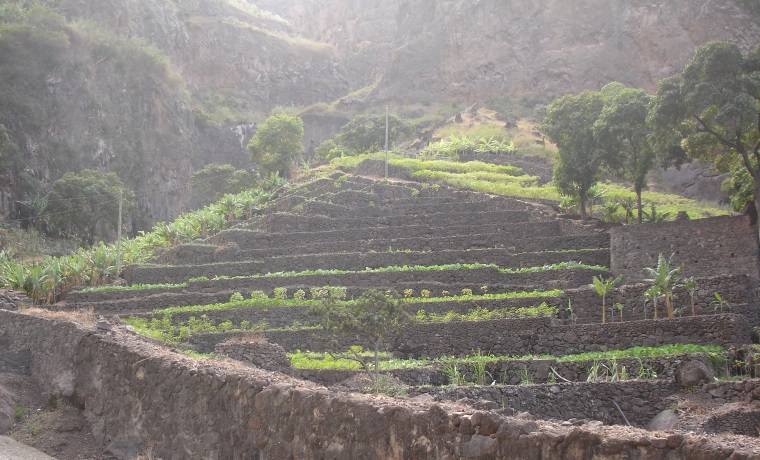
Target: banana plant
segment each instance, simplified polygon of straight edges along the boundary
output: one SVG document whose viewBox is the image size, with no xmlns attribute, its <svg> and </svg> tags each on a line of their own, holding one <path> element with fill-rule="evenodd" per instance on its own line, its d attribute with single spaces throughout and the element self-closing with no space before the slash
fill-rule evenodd
<svg viewBox="0 0 760 460">
<path fill-rule="evenodd" d="M 671 258 L 666 259 L 661 252 L 658 257 L 658 262 L 655 268 L 648 267 L 644 269 L 649 278 L 642 280 L 659 287 L 661 292 L 665 297 L 668 318 L 672 320 L 673 316 L 672 295 L 678 280 L 678 275 L 683 267 L 673 267 Z"/>
<path fill-rule="evenodd" d="M 606 296 L 612 288 L 622 280 L 622 275 L 617 276 L 619 277 L 604 279 L 601 275 L 592 277 L 593 285 L 598 295 L 602 296 L 602 324 L 606 323 Z"/>
<path fill-rule="evenodd" d="M 688 278 L 682 281 L 681 287 L 689 294 L 690 298 L 692 316 L 696 316 L 695 307 L 695 295 L 699 287 L 696 281 L 693 276 Z"/>
</svg>

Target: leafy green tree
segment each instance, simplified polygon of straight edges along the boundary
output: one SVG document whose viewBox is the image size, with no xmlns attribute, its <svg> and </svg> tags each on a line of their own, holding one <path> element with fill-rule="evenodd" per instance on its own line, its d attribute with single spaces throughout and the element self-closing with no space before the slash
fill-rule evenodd
<svg viewBox="0 0 760 460">
<path fill-rule="evenodd" d="M 56 227 L 67 230 L 90 244 L 94 243 L 94 238 L 97 225 L 102 222 L 112 228 L 117 228 L 118 222 L 119 191 L 122 191 L 122 209 L 123 215 L 129 215 L 135 207 L 134 194 L 123 186 L 122 182 L 115 173 L 91 170 L 84 170 L 78 173 L 68 173 L 54 182 L 47 198 L 45 213 L 49 222 Z"/>
<path fill-rule="evenodd" d="M 660 81 L 655 103 L 649 117 L 650 125 L 654 128 L 653 141 L 662 150 L 674 145 L 680 145 L 690 157 L 713 163 L 719 171 L 729 172 L 732 165 L 739 163 L 746 169 L 753 181 L 753 199 L 756 209 L 760 209 L 760 102 L 760 44 L 745 56 L 737 45 L 725 42 L 711 42 L 699 48 L 691 61 L 680 74 Z"/>
<path fill-rule="evenodd" d="M 604 98 L 600 92 L 585 91 L 577 95 L 567 95 L 554 100 L 547 108 L 545 118 L 542 124 L 543 133 L 558 146 L 558 154 L 554 169 L 554 177 L 555 185 L 560 193 L 578 198 L 581 217 L 586 220 L 586 202 L 589 189 L 600 179 L 605 151 L 600 149 L 593 131 L 593 126 L 604 108 Z"/>
<path fill-rule="evenodd" d="M 283 177 L 287 177 L 288 170 L 294 163 L 296 156 L 302 152 L 303 126 L 303 122 L 300 118 L 291 116 L 282 113 L 271 116 L 260 125 L 247 147 L 253 162 L 257 165 L 260 172 L 264 176 L 277 172 Z"/>
<path fill-rule="evenodd" d="M 385 143 L 385 135 L 386 121 L 384 113 L 383 115 L 358 115 L 342 127 L 337 137 L 337 144 L 351 151 L 358 153 L 365 153 L 383 150 Z M 389 143 L 392 144 L 398 140 L 410 135 L 414 132 L 414 128 L 409 122 L 395 115 L 389 115 L 388 126 L 388 133 Z"/>
<path fill-rule="evenodd" d="M 605 86 L 601 91 L 605 99 L 604 109 L 594 124 L 594 133 L 600 146 L 608 151 L 606 157 L 611 169 L 632 182 L 637 198 L 638 222 L 642 223 L 643 213 L 641 195 L 647 184 L 647 175 L 654 165 L 656 155 L 648 140 L 651 131 L 647 123 L 647 117 L 654 98 L 643 90 L 628 88 L 619 83 L 612 83 Z"/>
<path fill-rule="evenodd" d="M 228 164 L 218 164 L 212 163 L 205 166 L 191 175 L 190 182 L 192 189 L 202 197 L 205 203 L 216 202 L 226 194 L 236 194 L 255 186 L 257 182 L 256 174 L 250 171 L 243 170 L 239 170 Z"/>
<path fill-rule="evenodd" d="M 359 362 L 374 382 L 379 374 L 379 351 L 381 346 L 387 339 L 403 330 L 410 321 L 410 316 L 396 293 L 387 294 L 376 290 L 368 290 L 359 298 L 353 301 L 344 302 L 332 297 L 324 300 L 311 308 L 310 312 L 318 318 L 318 323 L 335 347 L 347 337 L 355 337 L 367 348 L 373 351 L 374 365 L 372 370 L 364 357 L 360 355 L 360 347 L 349 348 L 350 358 Z"/>
</svg>

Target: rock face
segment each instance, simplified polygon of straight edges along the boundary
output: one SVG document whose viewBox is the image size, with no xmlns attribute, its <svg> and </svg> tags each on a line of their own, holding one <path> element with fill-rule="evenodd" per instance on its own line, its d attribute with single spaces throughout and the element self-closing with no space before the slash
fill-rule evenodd
<svg viewBox="0 0 760 460">
<path fill-rule="evenodd" d="M 87 168 L 115 171 L 127 186 L 137 192 L 139 205 L 134 230 L 147 229 L 154 221 L 170 219 L 194 205 L 187 184 L 190 174 L 209 162 L 230 163 L 238 167 L 251 167 L 245 145 L 255 131 L 255 123 L 277 105 L 307 105 L 317 101 L 333 99 L 347 91 L 346 77 L 333 47 L 298 38 L 295 30 L 283 21 L 240 3 L 203 0 L 177 2 L 144 0 L 104 2 L 71 0 L 56 2 L 55 12 L 44 15 L 44 23 L 27 36 L 0 38 L 0 61 L 12 65 L 0 66 L 0 91 L 6 94 L 0 101 L 0 123 L 8 128 L 12 142 L 19 146 L 24 160 L 10 171 L 0 171 L 0 216 L 14 217 L 22 202 L 66 173 Z"/>
<path fill-rule="evenodd" d="M 374 55 L 375 70 L 364 74 L 383 76 L 378 95 L 386 97 L 446 98 L 472 102 L 503 95 L 557 95 L 587 89 L 597 90 L 613 80 L 654 91 L 659 80 L 681 70 L 697 46 L 711 40 L 731 40 L 746 48 L 756 46 L 760 37 L 759 22 L 736 1 L 720 2 L 686 0 L 643 2 L 630 2 L 595 0 L 490 0 L 468 1 L 454 0 L 388 1 L 374 7 L 358 0 L 298 0 L 289 2 L 258 0 L 257 4 L 279 14 L 310 34 L 312 38 L 329 42 L 345 53 L 353 53 L 360 68 L 366 65 L 365 55 Z"/>
</svg>

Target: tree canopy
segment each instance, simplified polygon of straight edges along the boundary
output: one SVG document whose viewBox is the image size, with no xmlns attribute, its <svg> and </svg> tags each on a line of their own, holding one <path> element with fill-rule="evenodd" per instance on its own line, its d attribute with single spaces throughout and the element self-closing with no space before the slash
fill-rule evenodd
<svg viewBox="0 0 760 460">
<path fill-rule="evenodd" d="M 386 120 L 385 115 L 358 115 L 342 127 L 337 137 L 337 144 L 345 148 L 358 154 L 372 152 L 382 150 L 385 144 L 385 134 Z M 389 143 L 393 143 L 400 139 L 410 135 L 414 130 L 413 126 L 405 120 L 395 115 L 389 115 L 388 120 L 388 131 Z"/>
<path fill-rule="evenodd" d="M 253 187 L 257 183 L 257 178 L 254 172 L 243 170 L 238 170 L 233 165 L 212 163 L 205 166 L 201 169 L 193 173 L 190 178 L 190 184 L 193 190 L 200 195 L 205 203 L 216 202 L 226 194 L 236 194 Z"/>
<path fill-rule="evenodd" d="M 600 92 L 585 91 L 577 95 L 566 95 L 553 101 L 547 108 L 542 128 L 549 139 L 558 146 L 558 154 L 554 169 L 554 177 L 555 185 L 562 194 L 578 198 L 581 217 L 586 220 L 586 206 L 587 192 L 600 178 L 605 151 L 599 147 L 593 129 L 594 124 L 599 117 L 604 107 L 604 98 Z"/>
<path fill-rule="evenodd" d="M 725 42 L 710 42 L 699 48 L 693 58 L 680 74 L 661 81 L 658 90 L 654 106 L 649 118 L 650 124 L 655 130 L 652 139 L 662 149 L 675 145 L 681 146 L 691 158 L 713 163 L 719 171 L 729 172 L 739 164 L 746 170 L 753 182 L 753 198 L 756 209 L 760 208 L 760 44 L 745 55 L 737 45 Z"/>
<path fill-rule="evenodd" d="M 277 114 L 270 117 L 260 125 L 247 147 L 253 161 L 262 175 L 266 176 L 272 173 L 279 172 L 280 176 L 287 177 L 288 170 L 294 163 L 296 156 L 302 152 L 303 126 L 303 122 L 300 118 L 282 114 Z"/>
<path fill-rule="evenodd" d="M 353 355 L 352 359 L 359 361 L 374 381 L 378 373 L 378 358 L 380 347 L 388 338 L 402 330 L 410 322 L 410 316 L 396 293 L 385 293 L 375 290 L 369 290 L 356 300 L 346 302 L 333 298 L 327 299 L 311 309 L 311 314 L 317 316 L 319 325 L 333 342 L 336 347 L 338 342 L 348 337 L 355 337 L 367 348 L 374 352 L 374 373 L 370 372 L 368 365 L 355 349 L 351 348 Z"/>
<path fill-rule="evenodd" d="M 93 243 L 98 223 L 105 223 L 111 228 L 117 228 L 118 221 L 119 192 L 122 191 L 123 215 L 129 215 L 135 207 L 134 194 L 123 186 L 122 182 L 115 173 L 92 170 L 83 170 L 78 173 L 68 173 L 54 182 L 47 198 L 47 203 L 44 211 L 50 224 L 55 228 L 83 239 L 87 243 Z"/>
<path fill-rule="evenodd" d="M 632 182 L 637 198 L 638 222 L 641 223 L 643 214 L 641 195 L 647 184 L 647 175 L 654 165 L 656 154 L 648 139 L 651 132 L 647 123 L 647 117 L 654 98 L 642 89 L 629 88 L 619 83 L 612 83 L 605 86 L 601 92 L 604 98 L 604 107 L 594 124 L 593 130 L 599 146 L 607 152 L 605 159 L 610 169 Z"/>
</svg>

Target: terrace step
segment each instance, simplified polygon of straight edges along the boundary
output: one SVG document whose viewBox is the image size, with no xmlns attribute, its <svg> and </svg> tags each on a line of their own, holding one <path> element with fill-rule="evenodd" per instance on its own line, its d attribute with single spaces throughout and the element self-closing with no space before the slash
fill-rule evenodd
<svg viewBox="0 0 760 460">
<path fill-rule="evenodd" d="M 396 228 L 437 223 L 439 227 L 444 225 L 461 226 L 479 226 L 490 225 L 495 222 L 512 224 L 529 222 L 532 216 L 530 212 L 524 211 L 490 211 L 488 212 L 463 212 L 408 215 L 399 215 L 371 217 L 334 218 L 319 216 L 303 216 L 281 213 L 269 215 L 262 224 L 262 229 L 269 232 L 319 232 L 341 230 L 356 230 L 366 228 L 387 227 Z"/>
<path fill-rule="evenodd" d="M 404 238 L 340 241 L 279 247 L 268 247 L 264 249 L 241 250 L 237 245 L 185 244 L 172 249 L 155 258 L 153 263 L 173 265 L 188 265 L 258 259 L 282 256 L 316 254 L 330 254 L 352 252 L 386 252 L 404 250 L 415 248 L 419 251 L 435 251 L 498 248 L 504 248 L 517 253 L 547 251 L 551 250 L 562 251 L 609 248 L 609 235 L 605 233 L 515 239 L 507 232 L 488 234 L 474 234 L 458 236 L 434 238 L 423 237 L 419 238 Z"/>
<path fill-rule="evenodd" d="M 223 322 L 229 321 L 236 327 L 240 326 L 241 322 L 246 321 L 251 324 L 266 322 L 270 328 L 282 328 L 291 327 L 295 322 L 306 326 L 315 324 L 315 318 L 308 315 L 309 305 L 295 305 L 293 306 L 256 306 L 227 309 L 205 309 L 198 311 L 175 312 L 170 314 L 172 324 L 177 325 L 187 321 L 191 317 L 198 318 L 202 315 L 206 320 L 212 322 L 216 325 Z M 539 297 L 504 299 L 458 300 L 428 302 L 416 301 L 412 299 L 404 303 L 406 310 L 413 315 L 422 310 L 427 314 L 445 315 L 450 312 L 465 314 L 476 308 L 489 310 L 502 309 L 513 310 L 535 306 L 545 302 L 549 305 L 557 305 L 559 297 L 545 296 Z M 149 318 L 162 318 L 164 313 L 139 313 L 135 316 Z"/>
<path fill-rule="evenodd" d="M 510 319 L 440 323 L 413 324 L 401 333 L 388 349 L 403 358 L 413 358 L 437 356 L 450 356 L 465 357 L 480 349 L 483 353 L 501 356 L 550 355 L 554 356 L 625 349 L 637 346 L 650 347 L 681 343 L 740 347 L 751 343 L 751 329 L 741 315 L 724 314 L 673 319 L 643 320 L 619 323 L 567 325 L 550 318 Z M 326 351 L 328 346 L 321 332 L 315 329 L 266 331 L 266 335 L 270 342 L 278 343 L 289 351 L 301 350 Z M 191 336 L 191 343 L 212 348 L 222 337 Z M 355 343 L 341 343 L 346 349 Z"/>
<path fill-rule="evenodd" d="M 190 281 L 186 286 L 171 288 L 125 289 L 102 291 L 77 291 L 69 293 L 66 299 L 67 303 L 74 304 L 85 302 L 100 302 L 139 297 L 166 292 L 211 293 L 225 291 L 249 292 L 256 290 L 272 292 L 275 287 L 302 285 L 318 287 L 325 286 L 361 287 L 369 289 L 398 289 L 401 284 L 411 282 L 455 286 L 459 284 L 470 286 L 496 285 L 506 289 L 511 286 L 532 286 L 549 289 L 566 289 L 584 284 L 593 276 L 606 273 L 604 270 L 585 268 L 567 268 L 554 270 L 505 273 L 496 268 L 484 267 L 482 268 L 459 268 L 427 270 L 412 270 L 301 275 L 266 276 L 259 277 Z"/>
<path fill-rule="evenodd" d="M 233 229 L 222 232 L 206 240 L 205 243 L 218 245 L 235 244 L 242 250 L 272 248 L 294 246 L 304 246 L 323 243 L 334 243 L 338 241 L 383 240 L 406 238 L 440 238 L 469 235 L 501 233 L 514 240 L 542 237 L 555 237 L 563 234 L 558 221 L 517 223 L 491 223 L 480 225 L 467 224 L 453 225 L 445 225 L 446 220 L 436 224 L 420 225 L 407 225 L 399 227 L 369 227 L 351 230 L 337 230 L 313 232 L 272 233 Z"/>
<path fill-rule="evenodd" d="M 392 266 L 430 266 L 435 265 L 480 263 L 497 265 L 503 268 L 519 268 L 546 265 L 554 263 L 574 261 L 590 265 L 609 266 L 609 249 L 574 251 L 518 253 L 505 249 L 477 249 L 475 250 L 454 250 L 431 252 L 412 252 L 348 253 L 286 256 L 265 258 L 258 260 L 191 265 L 171 266 L 147 264 L 133 264 L 125 269 L 122 276 L 130 284 L 147 284 L 178 283 L 194 278 L 202 277 L 250 275 L 301 270 L 334 269 L 358 271 L 367 268 L 378 268 Z"/>
</svg>

